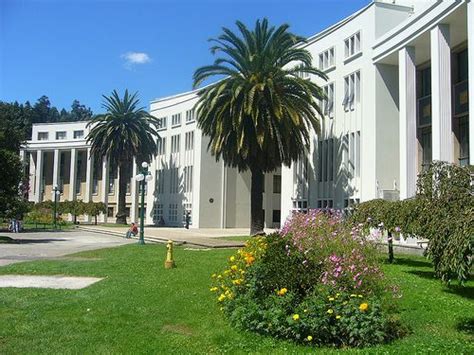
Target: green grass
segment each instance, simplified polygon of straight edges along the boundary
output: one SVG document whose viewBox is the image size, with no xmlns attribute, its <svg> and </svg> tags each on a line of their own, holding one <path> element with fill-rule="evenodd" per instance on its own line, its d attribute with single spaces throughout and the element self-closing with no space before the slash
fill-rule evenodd
<svg viewBox="0 0 474 355">
<path fill-rule="evenodd" d="M 221 269 L 232 250 L 193 251 L 176 248 L 175 255 L 178 268 L 167 271 L 163 267 L 166 250 L 163 245 L 128 245 L 123 247 L 80 253 L 81 259 L 27 262 L 0 268 L 0 274 L 56 274 L 105 277 L 102 281 L 82 290 L 0 289 L 0 353 L 143 353 L 256 353 L 300 353 L 314 351 L 313 349 L 236 330 L 229 326 L 220 313 L 213 294 L 209 292 L 211 273 Z M 463 289 L 447 289 L 434 279 L 430 265 L 422 258 L 409 256 L 397 259 L 397 264 L 385 266 L 387 276 L 399 284 L 404 294 L 401 303 L 402 319 L 411 329 L 411 334 L 390 344 L 360 351 L 362 353 L 474 353 L 473 325 L 474 321 L 473 281 Z M 318 349 L 320 353 L 333 352 L 328 349 Z M 357 350 L 343 350 L 340 352 L 357 352 Z"/>
</svg>

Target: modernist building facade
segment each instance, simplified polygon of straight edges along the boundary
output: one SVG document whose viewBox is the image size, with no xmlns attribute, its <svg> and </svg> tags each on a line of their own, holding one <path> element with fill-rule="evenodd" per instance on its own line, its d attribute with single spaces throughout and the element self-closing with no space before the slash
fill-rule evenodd
<svg viewBox="0 0 474 355">
<path fill-rule="evenodd" d="M 474 2 L 464 0 L 440 1 L 422 0 L 375 1 L 335 25 L 308 39 L 304 46 L 313 56 L 314 64 L 327 74 L 328 81 L 310 77 L 323 87 L 329 99 L 321 103 L 325 113 L 321 120 L 321 133 L 314 132 L 309 152 L 297 162 L 265 176 L 264 214 L 266 227 L 276 227 L 294 211 L 312 208 L 346 208 L 359 202 L 377 198 L 395 199 L 412 197 L 415 193 L 417 175 L 431 160 L 442 160 L 461 165 L 473 164 L 474 150 L 472 142 L 474 101 Z M 151 101 L 150 112 L 160 120 L 158 154 L 149 165 L 154 178 L 147 186 L 146 210 L 147 224 L 182 225 L 184 214 L 191 213 L 192 227 L 248 227 L 250 217 L 250 176 L 217 162 L 207 151 L 208 140 L 196 126 L 194 107 L 198 99 L 195 91 Z M 69 123 L 55 125 L 41 124 L 33 126 L 33 137 L 21 154 L 30 162 L 30 200 L 51 199 L 51 188 L 55 183 L 62 188 L 61 198 L 100 201 L 107 203 L 110 217 L 116 213 L 117 171 L 105 162 L 94 159 L 86 142 L 87 130 L 84 123 Z M 127 201 L 131 220 L 136 220 L 138 187 L 131 179 Z M 136 163 L 130 177 L 136 174 Z"/>
</svg>

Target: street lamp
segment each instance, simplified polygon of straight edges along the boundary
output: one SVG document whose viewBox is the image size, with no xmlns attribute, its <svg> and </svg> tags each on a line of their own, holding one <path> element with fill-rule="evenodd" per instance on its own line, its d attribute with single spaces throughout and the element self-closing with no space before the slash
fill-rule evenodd
<svg viewBox="0 0 474 355">
<path fill-rule="evenodd" d="M 54 216 L 53 214 L 54 227 L 55 231 L 57 228 L 57 204 L 58 196 L 60 195 L 60 191 L 57 185 L 54 185 L 52 193 L 53 193 L 54 197 Z"/>
<path fill-rule="evenodd" d="M 141 205 L 140 214 L 140 234 L 138 244 L 145 244 L 144 239 L 144 207 L 145 189 L 146 183 L 152 180 L 153 178 L 151 174 L 148 170 L 148 163 L 144 161 L 141 165 L 141 169 L 139 174 L 135 176 L 135 180 L 139 182 L 141 187 L 141 200 L 140 207 Z"/>
</svg>

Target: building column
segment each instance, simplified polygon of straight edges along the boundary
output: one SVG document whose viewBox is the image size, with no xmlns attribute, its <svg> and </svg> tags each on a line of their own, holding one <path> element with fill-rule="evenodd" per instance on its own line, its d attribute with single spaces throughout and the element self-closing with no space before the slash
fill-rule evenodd
<svg viewBox="0 0 474 355">
<path fill-rule="evenodd" d="M 55 149 L 54 151 L 53 168 L 53 190 L 55 185 L 59 187 L 59 174 L 60 158 L 60 154 L 59 149 Z"/>
<path fill-rule="evenodd" d="M 152 176 L 152 180 L 146 183 L 146 192 L 145 201 L 146 205 L 145 212 L 145 223 L 148 225 L 154 225 L 153 218 L 155 203 L 155 191 L 156 187 L 155 185 L 156 179 L 157 161 L 155 157 L 149 162 L 149 171 Z M 178 216 L 179 219 L 182 216 Z"/>
<path fill-rule="evenodd" d="M 131 187 L 131 204 L 130 217 L 131 221 L 137 223 L 139 218 L 138 213 L 138 205 L 139 201 L 138 196 L 139 198 L 138 189 L 138 184 L 136 180 L 135 181 L 135 177 L 138 173 L 137 168 L 136 158 L 134 157 L 133 161 Z"/>
<path fill-rule="evenodd" d="M 432 146 L 433 160 L 438 160 L 453 163 L 452 126 L 452 117 L 451 104 L 452 100 L 451 89 L 451 61 L 450 38 L 449 25 L 439 24 L 432 29 L 430 37 L 431 45 L 431 64 L 432 96 L 431 94 L 432 104 Z"/>
<path fill-rule="evenodd" d="M 38 203 L 42 201 L 42 186 L 43 164 L 42 157 L 43 159 L 43 154 L 42 150 L 37 150 L 37 154 L 35 170 L 35 202 Z"/>
<path fill-rule="evenodd" d="M 72 148 L 71 150 L 70 159 L 70 168 L 69 195 L 69 199 L 70 201 L 74 201 L 76 197 L 76 167 L 77 153 L 76 148 Z"/>
<path fill-rule="evenodd" d="M 415 47 L 406 47 L 399 50 L 399 129 L 400 169 L 400 199 L 405 199 L 414 196 L 416 192 L 417 164 L 417 142 L 416 131 L 417 127 L 416 106 L 416 78 Z"/>
<path fill-rule="evenodd" d="M 468 52 L 468 67 L 469 103 L 469 164 L 474 165 L 474 0 L 470 0 L 467 4 L 467 20 Z"/>
<path fill-rule="evenodd" d="M 29 158 L 29 162 L 30 166 L 29 171 L 29 195 L 28 197 L 29 201 L 36 201 L 35 197 L 36 189 L 36 185 L 35 187 L 36 181 L 35 176 L 36 172 L 35 163 L 33 152 L 30 151 Z"/>
<path fill-rule="evenodd" d="M 103 157 L 102 164 L 102 178 L 101 185 L 102 201 L 108 208 L 108 194 L 109 174 L 109 170 L 108 161 L 106 157 Z M 102 215 L 101 221 L 105 223 L 107 223 L 107 211 L 106 213 Z"/>
<path fill-rule="evenodd" d="M 294 175 L 293 170 L 295 167 L 295 163 L 293 162 L 290 168 L 282 164 L 281 173 L 281 218 L 280 223 L 281 227 L 283 227 L 288 217 L 290 217 L 292 212 L 293 206 L 293 200 L 292 200 L 294 193 L 294 181 L 293 177 Z"/>
<path fill-rule="evenodd" d="M 92 186 L 93 162 L 93 157 L 91 153 L 91 148 L 87 148 L 86 167 L 86 182 L 84 198 L 83 202 L 87 203 L 92 201 Z M 90 222 L 91 220 L 91 216 L 89 215 L 85 215 L 84 217 L 86 222 Z"/>
</svg>

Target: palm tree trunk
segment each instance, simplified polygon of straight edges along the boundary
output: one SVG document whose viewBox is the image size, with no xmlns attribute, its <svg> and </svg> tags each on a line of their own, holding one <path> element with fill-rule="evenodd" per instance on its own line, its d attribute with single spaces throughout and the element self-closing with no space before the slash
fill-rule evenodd
<svg viewBox="0 0 474 355">
<path fill-rule="evenodd" d="M 118 210 L 116 216 L 116 224 L 127 224 L 126 215 L 126 194 L 127 180 L 130 175 L 128 169 L 129 168 L 127 163 L 122 160 L 119 164 L 119 185 L 118 206 Z"/>
<path fill-rule="evenodd" d="M 263 202 L 263 190 L 264 176 L 263 172 L 260 168 L 256 167 L 252 167 L 251 170 L 251 222 L 250 235 L 252 236 L 264 234 Z"/>
</svg>

